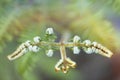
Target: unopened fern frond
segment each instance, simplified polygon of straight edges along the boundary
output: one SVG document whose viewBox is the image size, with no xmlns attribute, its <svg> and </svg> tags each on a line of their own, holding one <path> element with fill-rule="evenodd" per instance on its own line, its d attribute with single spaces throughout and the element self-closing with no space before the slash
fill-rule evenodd
<svg viewBox="0 0 120 80">
<path fill-rule="evenodd" d="M 41 53 L 42 51 L 48 49 L 45 47 L 48 47 L 50 51 L 48 53 L 47 51 L 47 56 L 51 57 L 53 54 L 53 50 L 54 50 L 53 46 L 59 48 L 61 54 L 61 58 L 55 66 L 55 70 L 58 71 L 62 70 L 66 74 L 69 69 L 70 68 L 75 68 L 76 64 L 77 63 L 71 60 L 71 59 L 67 57 L 66 51 L 66 47 L 70 48 L 71 46 L 73 49 L 74 54 L 79 54 L 80 52 L 80 51 L 79 47 L 83 48 L 86 53 L 89 54 L 95 53 L 100 54 L 109 58 L 114 54 L 107 48 L 96 42 L 91 42 L 90 40 L 86 40 L 82 42 L 81 41 L 79 36 L 75 36 L 73 39 L 73 42 L 67 42 L 63 39 L 59 42 L 54 42 L 55 40 L 55 38 L 51 36 L 54 36 L 54 33 L 52 28 L 48 28 L 46 31 L 46 36 L 45 34 L 43 39 L 42 39 L 38 36 L 33 38 L 33 42 L 29 41 L 27 41 L 23 43 L 19 46 L 17 50 L 10 55 L 8 55 L 8 59 L 10 60 L 14 60 L 20 57 L 28 52 L 32 52 L 36 53 L 40 51 Z M 21 69 L 19 69 L 23 74 L 26 70 L 26 67 L 28 70 L 29 65 L 32 65 L 32 61 L 33 61 L 31 56 L 26 56 L 29 58 L 22 59 L 24 60 L 19 62 L 23 62 L 19 65 L 23 64 Z M 35 60 L 38 58 L 36 57 L 37 58 L 33 60 Z M 44 47 L 44 48 L 42 47 L 43 45 Z M 41 30 L 40 32 L 42 32 Z M 47 41 L 46 39 L 47 37 Z M 22 69 L 24 70 L 21 70 Z"/>
</svg>

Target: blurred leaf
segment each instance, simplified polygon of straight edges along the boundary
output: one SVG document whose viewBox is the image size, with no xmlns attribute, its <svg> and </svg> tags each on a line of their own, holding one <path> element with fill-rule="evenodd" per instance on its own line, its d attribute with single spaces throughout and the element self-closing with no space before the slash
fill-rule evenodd
<svg viewBox="0 0 120 80">
<path fill-rule="evenodd" d="M 92 14 L 94 13 L 89 12 L 88 14 L 88 12 L 84 14 L 79 17 L 73 22 L 70 24 L 70 30 L 72 30 L 74 34 L 77 34 L 81 36 L 83 40 L 88 39 L 93 40 L 91 41 L 96 41 L 102 44 L 107 47 L 114 52 L 118 51 L 118 45 L 120 44 L 117 38 L 115 30 L 112 26 L 112 25 L 109 21 L 105 20 L 102 16 L 104 15 L 99 12 L 97 13 Z"/>
<path fill-rule="evenodd" d="M 90 1 L 94 3 L 91 4 L 94 4 L 99 5 L 100 8 L 108 8 L 113 11 L 117 13 L 118 14 L 120 14 L 120 0 L 99 0 L 101 1 L 96 0 L 92 0 Z"/>
</svg>

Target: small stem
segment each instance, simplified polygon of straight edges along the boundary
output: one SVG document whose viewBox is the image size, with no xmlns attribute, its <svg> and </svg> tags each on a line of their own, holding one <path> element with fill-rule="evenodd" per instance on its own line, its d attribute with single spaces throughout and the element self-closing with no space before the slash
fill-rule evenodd
<svg viewBox="0 0 120 80">
<path fill-rule="evenodd" d="M 67 55 L 66 57 L 66 52 L 65 48 L 64 43 L 61 43 L 60 50 L 62 60 L 64 60 L 65 62 Z"/>
<path fill-rule="evenodd" d="M 43 41 L 38 43 L 34 43 L 31 45 L 34 45 L 43 46 L 41 45 L 46 46 L 44 45 L 48 46 L 47 45 L 55 46 L 59 46 L 57 47 L 61 46 L 61 43 L 53 42 L 47 42 Z M 82 43 L 78 43 L 74 44 L 73 42 L 67 42 L 69 43 L 64 43 L 64 46 L 67 47 L 79 46 L 83 47 L 86 46 Z"/>
<path fill-rule="evenodd" d="M 83 43 L 78 42 L 80 43 L 67 42 L 65 42 L 61 41 L 60 43 L 56 42 L 48 42 L 42 41 L 38 43 L 32 43 L 32 45 L 43 46 L 51 46 L 60 47 L 61 54 L 61 58 L 64 59 L 66 59 L 66 54 L 65 47 L 72 47 L 76 46 L 83 47 L 90 47 L 92 46 L 87 46 Z M 101 53 L 103 54 L 99 53 L 99 54 L 104 55 L 107 57 L 111 57 L 113 53 L 107 49 L 105 50 L 109 52 L 109 54 Z"/>
</svg>

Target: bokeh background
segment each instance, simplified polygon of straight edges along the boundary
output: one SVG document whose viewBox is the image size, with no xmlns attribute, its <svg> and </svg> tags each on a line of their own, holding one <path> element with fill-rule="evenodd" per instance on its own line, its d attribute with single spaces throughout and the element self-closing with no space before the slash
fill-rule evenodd
<svg viewBox="0 0 120 80">
<path fill-rule="evenodd" d="M 0 80 L 120 80 L 120 25 L 120 0 L 0 0 Z M 18 59 L 14 61 L 10 61 L 7 59 L 7 55 L 8 55 L 15 51 L 18 46 L 23 42 L 27 40 L 32 40 L 34 36 L 38 36 L 44 37 L 45 29 L 48 27 L 52 27 L 54 30 L 57 36 L 58 37 L 56 41 L 59 41 L 62 35 L 64 35 L 64 32 L 69 32 L 71 39 L 70 37 L 71 40 L 74 35 L 78 35 L 80 36 L 82 41 L 86 39 L 88 39 L 92 41 L 96 41 L 100 43 L 110 49 L 114 54 L 111 58 L 107 58 L 98 54 L 93 54 L 89 55 L 85 53 L 82 49 L 79 55 L 74 55 L 70 49 L 67 49 L 67 55 L 73 60 L 77 63 L 77 67 L 75 69 L 71 69 L 67 74 L 60 72 L 55 73 L 54 66 L 60 58 L 60 53 L 59 51 L 55 51 L 55 53 L 52 58 L 47 57 L 45 53 L 46 48 L 37 53 L 29 53 Z"/>
</svg>

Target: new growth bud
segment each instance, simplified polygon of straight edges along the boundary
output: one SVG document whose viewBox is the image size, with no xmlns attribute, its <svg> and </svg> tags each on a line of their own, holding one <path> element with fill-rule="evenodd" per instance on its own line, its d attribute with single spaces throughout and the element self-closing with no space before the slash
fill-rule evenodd
<svg viewBox="0 0 120 80">
<path fill-rule="evenodd" d="M 33 39 L 35 43 L 39 43 L 41 39 L 39 36 L 34 37 Z"/>
<path fill-rule="evenodd" d="M 80 49 L 76 46 L 74 46 L 73 49 L 73 53 L 75 54 L 79 54 L 80 53 Z"/>
<path fill-rule="evenodd" d="M 75 43 L 80 41 L 80 37 L 76 35 L 75 37 L 74 35 L 73 42 Z"/>
<path fill-rule="evenodd" d="M 46 30 L 46 34 L 50 35 L 54 34 L 53 28 L 47 28 Z"/>
<path fill-rule="evenodd" d="M 52 57 L 53 55 L 53 50 L 51 49 L 49 49 L 46 54 L 48 57 Z"/>
</svg>

